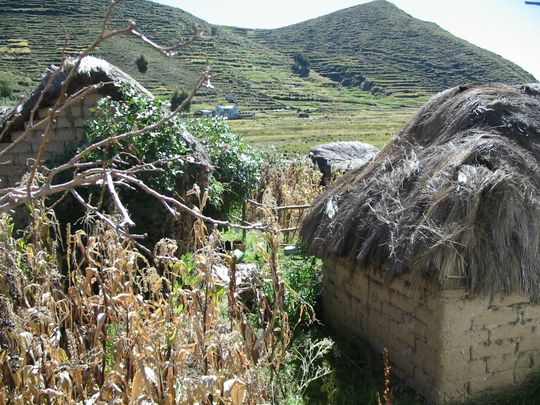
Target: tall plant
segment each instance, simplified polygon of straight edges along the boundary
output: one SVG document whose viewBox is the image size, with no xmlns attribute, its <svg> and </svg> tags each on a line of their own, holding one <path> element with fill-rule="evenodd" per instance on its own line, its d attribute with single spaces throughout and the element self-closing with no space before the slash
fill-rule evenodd
<svg viewBox="0 0 540 405">
<path fill-rule="evenodd" d="M 200 139 L 210 155 L 213 164 L 215 169 L 210 178 L 211 205 L 225 217 L 233 210 L 240 207 L 249 197 L 252 191 L 256 188 L 260 178 L 262 165 L 264 158 L 264 153 L 243 141 L 240 135 L 233 133 L 231 128 L 224 119 L 217 117 L 195 119 L 186 122 L 188 130 Z"/>
</svg>

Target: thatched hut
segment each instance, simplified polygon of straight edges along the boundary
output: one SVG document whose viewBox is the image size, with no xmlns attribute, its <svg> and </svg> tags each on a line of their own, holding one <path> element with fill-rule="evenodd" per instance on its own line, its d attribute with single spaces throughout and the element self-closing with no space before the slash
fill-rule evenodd
<svg viewBox="0 0 540 405">
<path fill-rule="evenodd" d="M 75 144 L 82 141 L 85 129 L 84 122 L 93 118 L 90 111 L 101 98 L 108 96 L 115 100 L 119 100 L 122 96 L 119 88 L 120 84 L 125 83 L 132 87 L 137 93 L 152 98 L 152 94 L 137 81 L 117 67 L 102 59 L 90 56 L 86 56 L 81 62 L 67 90 L 67 96 L 75 94 L 85 87 L 95 85 L 97 90 L 66 109 L 55 120 L 55 125 L 46 148 L 46 159 L 58 157 Z M 47 116 L 49 108 L 55 103 L 60 94 L 63 82 L 67 77 L 75 61 L 66 62 L 66 67 L 58 72 L 59 68 L 52 66 L 47 72 L 38 86 L 18 107 L 9 109 L 0 114 L 0 134 L 8 124 L 9 127 L 0 140 L 0 150 L 7 147 L 16 139 L 20 137 L 29 124 L 30 116 L 37 103 L 40 102 L 34 122 L 35 124 Z M 41 143 L 41 136 L 44 128 L 37 128 L 22 142 L 1 158 L 0 171 L 0 187 L 10 186 L 18 182 L 27 169 L 27 160 L 35 156 Z M 196 161 L 201 162 L 210 166 L 208 155 L 200 143 L 185 131 L 177 135 L 184 138 Z M 51 83 L 47 86 L 51 75 L 56 75 Z M 200 170 L 201 176 L 207 176 L 207 172 Z M 205 184 L 204 179 L 200 179 L 199 184 Z"/>
<path fill-rule="evenodd" d="M 540 85 L 510 86 L 494 84 L 479 86 L 460 86 L 435 95 L 379 154 L 369 165 L 342 177 L 319 198 L 303 223 L 302 235 L 310 251 L 324 260 L 323 293 L 324 319 L 335 328 L 366 338 L 378 351 L 387 346 L 397 375 L 435 402 L 454 401 L 501 389 L 521 382 L 540 367 L 540 123 Z"/>
<path fill-rule="evenodd" d="M 101 98 L 108 96 L 115 100 L 119 100 L 123 97 L 119 86 L 128 84 L 137 94 L 152 98 L 152 94 L 128 74 L 104 60 L 87 55 L 80 63 L 66 92 L 68 97 L 89 86 L 95 86 L 95 91 L 63 109 L 60 115 L 56 116 L 54 126 L 50 132 L 45 155 L 46 160 L 58 159 L 71 151 L 82 142 L 85 129 L 85 122 L 96 117 L 92 115 L 91 110 Z M 33 93 L 28 96 L 18 107 L 9 109 L 0 116 L 0 133 L 3 133 L 0 143 L 0 150 L 10 147 L 25 131 L 29 127 L 32 111 L 36 109 L 37 113 L 33 121 L 34 126 L 48 115 L 50 107 L 54 105 L 58 98 L 64 82 L 75 65 L 75 60 L 67 62 L 64 68 L 52 66 L 44 76 L 42 81 Z M 28 169 L 28 164 L 36 155 L 41 144 L 44 127 L 37 126 L 23 140 L 0 157 L 0 188 L 12 186 L 20 182 L 22 176 Z M 183 218 L 171 224 L 172 219 L 156 221 L 156 217 L 166 218 L 166 213 L 161 204 L 152 204 L 151 199 L 140 198 L 140 202 L 149 202 L 147 207 L 134 213 L 137 223 L 144 227 L 141 233 L 147 232 L 152 243 L 165 234 L 173 234 L 183 241 L 186 246 L 190 244 L 193 218 Z M 211 165 L 209 156 L 202 145 L 186 131 L 177 134 L 189 148 L 193 163 L 181 163 L 183 175 L 176 179 L 177 194 L 184 197 L 195 183 L 206 188 Z M 146 229 L 143 225 L 152 225 L 151 229 Z M 50 76 L 54 78 L 49 84 Z M 183 247 L 179 250 L 187 250 Z"/>
</svg>

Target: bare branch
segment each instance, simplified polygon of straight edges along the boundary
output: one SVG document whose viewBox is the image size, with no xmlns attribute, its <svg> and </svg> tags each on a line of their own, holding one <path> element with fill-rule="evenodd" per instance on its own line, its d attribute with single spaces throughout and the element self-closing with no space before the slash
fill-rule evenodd
<svg viewBox="0 0 540 405">
<path fill-rule="evenodd" d="M 147 248 L 143 245 L 136 241 L 136 239 L 144 239 L 146 235 L 134 235 L 127 232 L 122 227 L 118 225 L 112 220 L 105 215 L 101 213 L 99 209 L 91 205 L 85 201 L 79 193 L 73 189 L 71 189 L 70 192 L 81 205 L 90 212 L 94 212 L 98 218 L 104 222 L 108 226 L 113 230 L 130 240 L 142 251 L 147 255 L 152 256 L 152 252 Z"/>
<path fill-rule="evenodd" d="M 156 198 L 163 203 L 166 203 L 167 208 L 176 207 L 181 211 L 185 212 L 202 221 L 223 227 L 242 229 L 250 230 L 251 229 L 263 230 L 267 227 L 257 224 L 249 225 L 247 226 L 238 224 L 234 224 L 228 221 L 219 220 L 203 215 L 198 209 L 189 207 L 183 203 L 172 197 L 169 197 L 162 194 L 153 189 L 140 180 L 123 172 L 113 172 L 114 176 L 125 180 L 135 185 L 148 194 Z M 178 212 L 174 210 L 170 211 L 174 216 L 178 216 Z"/>
<path fill-rule="evenodd" d="M 112 178 L 110 172 L 107 171 L 105 174 L 105 177 L 108 189 L 113 199 L 115 206 L 120 213 L 123 219 L 119 226 L 122 227 L 126 226 L 134 227 L 135 223 L 131 219 L 128 214 L 127 210 L 122 203 L 118 195 L 114 186 Z"/>
<path fill-rule="evenodd" d="M 163 47 L 157 44 L 145 36 L 134 29 L 130 30 L 130 34 L 140 39 L 151 47 L 157 50 L 163 54 L 167 56 L 174 56 L 178 54 L 177 51 L 186 47 L 193 43 L 196 40 L 204 38 L 200 33 L 197 27 L 195 25 L 194 33 L 189 39 L 176 45 L 169 47 Z"/>
</svg>

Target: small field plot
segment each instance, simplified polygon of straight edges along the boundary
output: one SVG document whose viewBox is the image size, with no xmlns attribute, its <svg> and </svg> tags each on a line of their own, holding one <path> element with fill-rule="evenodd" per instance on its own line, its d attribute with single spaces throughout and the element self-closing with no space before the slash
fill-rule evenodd
<svg viewBox="0 0 540 405">
<path fill-rule="evenodd" d="M 338 141 L 349 141 L 354 140 L 368 143 L 380 148 L 384 146 L 405 124 L 415 112 L 415 108 L 386 109 L 379 108 L 371 110 L 364 110 L 344 112 L 338 112 L 330 114 L 321 113 L 309 114 L 309 118 L 300 118 L 298 114 L 290 111 L 266 113 L 251 119 L 230 121 L 230 126 L 248 142 L 255 145 L 266 146 L 274 145 L 278 151 L 288 154 L 305 153 L 312 147 L 320 144 Z"/>
</svg>

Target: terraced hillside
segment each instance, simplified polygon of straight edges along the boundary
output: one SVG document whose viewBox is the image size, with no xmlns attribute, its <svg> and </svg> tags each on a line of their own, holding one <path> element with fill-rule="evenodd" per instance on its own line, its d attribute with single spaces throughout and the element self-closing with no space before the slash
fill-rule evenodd
<svg viewBox="0 0 540 405">
<path fill-rule="evenodd" d="M 215 27 L 177 8 L 162 5 L 146 0 L 125 0 L 113 16 L 112 27 L 125 26 L 127 19 L 135 19 L 138 29 L 160 44 L 171 45 L 191 35 L 195 23 L 207 33 L 218 32 L 212 39 L 198 41 L 174 58 L 167 58 L 133 38 L 118 37 L 102 45 L 96 53 L 133 76 L 157 95 L 168 95 L 176 88 L 189 88 L 208 64 L 221 75 L 215 79 L 215 90 L 202 91 L 196 101 L 199 106 L 225 101 L 227 95 L 237 99 L 243 113 L 293 107 L 326 113 L 357 110 L 370 106 L 389 108 L 416 105 L 434 92 L 450 85 L 472 81 L 492 81 L 521 82 L 533 80 L 531 76 L 515 65 L 495 55 L 458 39 L 434 25 L 417 20 L 401 11 L 391 4 L 381 0 L 355 7 L 289 27 L 272 31 L 252 30 L 228 27 Z M 92 42 L 100 30 L 108 0 L 0 0 L 0 81 L 12 82 L 14 93 L 31 88 L 50 64 L 58 61 L 64 45 L 65 31 L 68 35 L 67 54 L 76 55 L 82 47 Z M 299 50 L 305 52 L 312 60 L 312 72 L 306 79 L 291 73 L 292 54 Z M 142 53 L 148 61 L 150 67 L 145 74 L 138 73 L 134 62 Z"/>
<path fill-rule="evenodd" d="M 103 44 L 97 53 L 133 76 L 156 94 L 168 94 L 176 88 L 189 88 L 208 64 L 220 74 L 214 82 L 216 89 L 201 92 L 197 101 L 201 104 L 224 101 L 225 96 L 235 96 L 244 112 L 256 111 L 317 103 L 327 103 L 334 106 L 338 103 L 366 105 L 376 103 L 375 97 L 358 90 L 345 95 L 336 83 L 315 73 L 308 78 L 299 78 L 290 71 L 291 58 L 225 27 L 216 27 L 217 35 L 211 39 L 198 41 L 174 58 L 167 58 L 143 44 L 138 39 L 127 37 L 117 37 Z M 74 55 L 85 45 L 89 44 L 99 32 L 108 0 L 49 0 L 45 2 L 38 0 L 0 0 L 0 75 L 18 76 L 18 85 L 31 89 L 31 83 L 21 78 L 39 79 L 46 68 L 60 59 L 66 30 L 69 36 L 68 53 Z M 136 21 L 138 29 L 160 44 L 172 45 L 191 35 L 195 23 L 209 35 L 213 28 L 205 22 L 179 9 L 161 5 L 145 0 L 125 0 L 115 13 L 112 22 L 113 27 L 124 26 L 128 18 Z M 141 53 L 149 61 L 149 70 L 143 75 L 137 71 L 134 62 Z"/>
<path fill-rule="evenodd" d="M 257 38 L 262 44 L 290 54 L 301 51 L 311 59 L 312 68 L 321 74 L 346 86 L 357 86 L 374 93 L 392 94 L 403 97 L 416 97 L 418 93 L 433 93 L 448 87 L 469 82 L 497 82 L 518 83 L 534 81 L 533 76 L 514 64 L 489 51 L 484 50 L 456 37 L 434 24 L 416 19 L 384 0 L 375 1 L 338 11 L 328 15 L 276 30 L 263 30 L 250 32 L 251 36 Z"/>
</svg>

